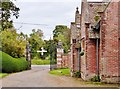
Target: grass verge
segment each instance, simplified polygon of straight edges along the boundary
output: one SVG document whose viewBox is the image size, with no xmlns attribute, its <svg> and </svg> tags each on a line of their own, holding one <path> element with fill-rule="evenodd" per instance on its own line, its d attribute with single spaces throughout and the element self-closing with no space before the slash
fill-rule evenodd
<svg viewBox="0 0 120 89">
<path fill-rule="evenodd" d="M 31 61 L 32 65 L 49 65 L 50 64 L 50 60 L 44 60 L 38 59 L 34 59 Z"/>
<path fill-rule="evenodd" d="M 60 76 L 64 75 L 65 76 L 70 76 L 70 69 L 68 68 L 64 68 L 66 69 L 58 69 L 50 71 L 48 72 L 51 74 L 57 75 Z"/>
<path fill-rule="evenodd" d="M 0 78 L 2 78 L 9 75 L 10 74 L 4 73 L 0 73 Z"/>
</svg>

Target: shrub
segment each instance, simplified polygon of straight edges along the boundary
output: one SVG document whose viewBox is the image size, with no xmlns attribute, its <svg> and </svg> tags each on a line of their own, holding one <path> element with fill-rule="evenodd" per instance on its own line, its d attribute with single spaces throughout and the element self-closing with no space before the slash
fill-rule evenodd
<svg viewBox="0 0 120 89">
<path fill-rule="evenodd" d="M 2 60 L 2 68 L 1 67 L 0 69 L 2 69 L 2 71 L 2 72 L 7 73 L 17 72 L 28 69 L 28 63 L 25 59 L 21 58 L 18 59 L 14 58 L 7 54 L 3 52 L 0 52 L 0 57 L 1 55 L 0 60 L 1 62 Z"/>
<path fill-rule="evenodd" d="M 0 47 L 2 51 L 8 54 L 13 57 L 18 58 L 26 56 L 24 55 L 24 51 L 26 46 L 26 42 L 24 38 L 24 34 L 17 34 L 16 30 L 14 29 L 5 29 L 5 30 L 0 32 L 1 47 Z"/>
<path fill-rule="evenodd" d="M 73 77 L 80 78 L 81 76 L 81 72 L 75 72 L 73 76 Z"/>
<path fill-rule="evenodd" d="M 92 82 L 100 82 L 100 76 L 97 75 L 92 78 L 91 79 Z"/>
</svg>

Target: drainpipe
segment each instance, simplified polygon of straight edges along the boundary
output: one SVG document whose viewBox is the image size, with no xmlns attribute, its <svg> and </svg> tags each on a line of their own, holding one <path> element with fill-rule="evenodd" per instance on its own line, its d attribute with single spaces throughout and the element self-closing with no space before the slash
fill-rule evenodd
<svg viewBox="0 0 120 89">
<path fill-rule="evenodd" d="M 96 70 L 98 77 L 99 75 L 99 54 L 98 49 L 99 51 L 98 46 L 99 46 L 98 43 L 99 39 L 97 37 L 96 42 L 96 65 L 97 69 L 96 67 L 97 70 Z"/>
<path fill-rule="evenodd" d="M 73 43 L 71 43 L 71 62 L 70 66 L 71 70 L 70 69 L 71 75 L 72 77 L 73 75 Z"/>
<path fill-rule="evenodd" d="M 52 55 L 51 46 L 51 42 L 50 44 L 50 72 L 52 69 Z"/>
</svg>

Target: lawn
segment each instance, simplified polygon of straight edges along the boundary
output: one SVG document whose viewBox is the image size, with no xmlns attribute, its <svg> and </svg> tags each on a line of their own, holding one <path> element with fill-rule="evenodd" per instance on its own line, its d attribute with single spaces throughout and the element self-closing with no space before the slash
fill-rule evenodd
<svg viewBox="0 0 120 89">
<path fill-rule="evenodd" d="M 31 61 L 32 65 L 49 65 L 50 64 L 50 60 L 44 60 L 38 59 L 34 59 Z"/>
<path fill-rule="evenodd" d="M 64 68 L 66 69 L 58 69 L 50 71 L 48 72 L 51 74 L 57 75 L 60 76 L 64 75 L 65 76 L 70 76 L 70 69 L 68 68 Z"/>
<path fill-rule="evenodd" d="M 0 78 L 2 78 L 6 76 L 8 76 L 8 74 L 6 73 L 0 73 Z"/>
</svg>

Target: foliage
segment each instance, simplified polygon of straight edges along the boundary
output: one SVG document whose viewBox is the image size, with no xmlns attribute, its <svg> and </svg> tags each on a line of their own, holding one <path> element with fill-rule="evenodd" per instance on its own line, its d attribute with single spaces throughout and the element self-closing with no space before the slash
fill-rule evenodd
<svg viewBox="0 0 120 89">
<path fill-rule="evenodd" d="M 8 76 L 10 74 L 4 73 L 0 73 L 0 78 L 2 78 Z"/>
<path fill-rule="evenodd" d="M 7 29 L 13 27 L 13 23 L 12 25 L 13 22 L 11 18 L 11 16 L 15 16 L 17 19 L 19 16 L 19 10 L 20 10 L 11 0 L 7 0 L 7 1 L 2 0 L 0 3 L 0 7 L 2 11 L 2 14 L 0 18 L 0 24 L 2 27 L 2 29 L 0 29 L 1 30 Z"/>
<path fill-rule="evenodd" d="M 4 73 L 8 73 L 17 72 L 28 69 L 28 63 L 24 58 L 20 58 L 18 59 L 14 58 L 7 54 L 3 52 L 0 52 L 0 57 L 1 55 L 0 60 L 1 62 L 2 60 L 2 68 L 1 67 L 0 69 L 2 69 L 2 72 Z"/>
<path fill-rule="evenodd" d="M 48 73 L 61 76 L 63 75 L 68 76 L 70 76 L 70 69 L 68 68 L 64 68 L 66 69 L 59 69 L 53 70 Z"/>
<path fill-rule="evenodd" d="M 44 41 L 42 40 L 43 34 L 42 30 L 38 29 L 37 30 L 33 29 L 31 35 L 30 33 L 30 37 L 28 39 L 31 47 L 32 55 L 33 59 L 35 56 L 40 57 L 41 54 L 39 53 L 37 53 L 36 54 L 37 50 L 41 50 L 41 48 L 44 44 Z"/>
<path fill-rule="evenodd" d="M 65 53 L 68 53 L 68 49 L 70 48 L 70 29 L 66 27 L 68 26 L 61 25 L 57 25 L 54 30 L 53 33 L 53 39 L 56 45 L 57 45 L 57 44 L 60 40 L 62 43 L 63 48 Z"/>
<path fill-rule="evenodd" d="M 92 78 L 91 79 L 92 82 L 100 82 L 100 76 L 96 76 L 98 75 L 95 76 Z"/>
<path fill-rule="evenodd" d="M 44 54 L 45 59 L 48 59 L 46 58 L 50 59 L 50 57 L 51 51 L 50 53 L 51 49 L 51 44 L 53 44 L 52 47 L 54 45 L 53 40 L 44 40 L 45 44 L 44 46 L 43 44 L 44 49 L 47 50 L 47 53 Z"/>
<path fill-rule="evenodd" d="M 81 76 L 81 72 L 77 71 L 79 72 L 75 72 L 73 76 L 73 77 L 80 78 Z"/>
<path fill-rule="evenodd" d="M 5 30 L 0 32 L 1 43 L 0 46 L 2 47 L 2 51 L 12 56 L 12 57 L 21 58 L 19 57 L 24 57 L 26 44 L 25 35 L 23 33 L 19 34 L 17 34 L 15 29 L 7 29 Z"/>
<path fill-rule="evenodd" d="M 49 65 L 50 64 L 50 60 L 45 60 L 37 59 L 33 59 L 32 61 L 32 65 Z"/>
<path fill-rule="evenodd" d="M 63 34 L 65 32 L 63 31 L 67 29 L 67 26 L 59 25 L 57 25 L 54 30 L 53 33 L 53 37 L 58 37 L 59 34 Z"/>
<path fill-rule="evenodd" d="M 57 59 L 56 56 L 57 58 L 56 53 L 57 52 L 56 49 L 57 47 L 55 42 L 53 41 L 55 40 L 50 40 L 51 44 L 50 45 L 50 49 L 49 47 L 50 51 L 50 60 L 51 64 L 56 64 L 57 61 L 55 60 Z"/>
</svg>

